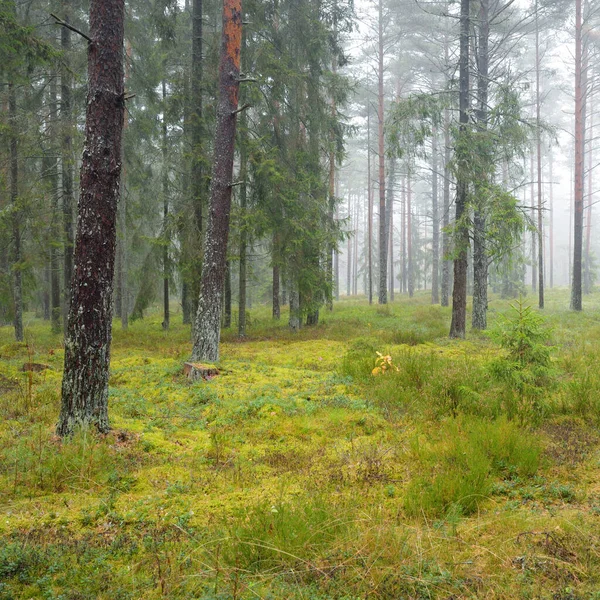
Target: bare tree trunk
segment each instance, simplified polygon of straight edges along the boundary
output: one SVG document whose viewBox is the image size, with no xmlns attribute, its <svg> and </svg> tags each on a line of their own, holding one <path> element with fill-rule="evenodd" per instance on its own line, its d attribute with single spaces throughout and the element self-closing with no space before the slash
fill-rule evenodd
<svg viewBox="0 0 600 600">
<path fill-rule="evenodd" d="M 50 86 L 50 99 L 51 145 L 51 151 L 54 155 L 51 161 L 50 185 L 52 222 L 51 229 L 50 266 L 50 306 L 51 328 L 52 333 L 60 333 L 62 329 L 61 324 L 60 281 L 60 272 L 59 255 L 57 249 L 57 244 L 60 238 L 59 219 L 59 208 L 58 203 L 60 195 L 58 161 L 56 154 L 58 148 L 57 97 L 56 80 L 53 76 Z"/>
<path fill-rule="evenodd" d="M 549 192 L 549 264 L 549 280 L 550 288 L 553 289 L 554 279 L 554 218 L 553 195 L 553 188 L 554 184 L 553 179 L 553 155 L 551 147 L 548 152 L 549 166 L 549 177 L 550 181 Z"/>
<path fill-rule="evenodd" d="M 536 212 L 535 189 L 534 153 L 531 147 L 530 156 L 530 217 L 532 223 L 536 223 Z M 531 231 L 531 259 L 532 271 L 531 275 L 532 287 L 534 294 L 537 290 L 538 277 L 537 272 L 537 264 L 538 260 L 536 248 L 537 240 L 537 235 L 536 231 Z"/>
<path fill-rule="evenodd" d="M 454 273 L 454 281 L 450 338 L 464 338 L 466 327 L 467 278 L 467 254 L 469 243 L 468 230 L 463 218 L 466 210 L 468 187 L 466 176 L 460 168 L 457 175 L 456 222 Z M 469 39 L 470 19 L 469 15 L 470 5 L 469 0 L 461 0 L 460 27 L 459 108 L 460 136 L 464 137 L 468 124 L 469 96 Z M 457 150 L 459 164 L 461 163 L 460 154 L 465 152 L 460 143 Z"/>
<path fill-rule="evenodd" d="M 407 226 L 406 230 L 407 240 L 407 283 L 408 295 L 412 298 L 414 294 L 414 271 L 413 264 L 412 241 L 413 236 L 412 215 L 412 194 L 411 173 L 409 168 L 407 176 L 407 195 L 406 200 Z"/>
<path fill-rule="evenodd" d="M 593 210 L 593 170 L 594 166 L 593 161 L 593 147 L 594 141 L 593 128 L 593 105 L 592 101 L 593 93 L 593 87 L 590 85 L 589 96 L 586 102 L 590 108 L 586 111 L 589 115 L 588 142 L 587 157 L 588 166 L 587 173 L 587 186 L 588 190 L 587 197 L 586 234 L 585 260 L 584 281 L 584 293 L 589 294 L 592 290 L 591 267 L 591 255 L 590 251 L 591 247 L 592 218 Z M 589 81 L 593 81 L 593 77 L 588 76 Z"/>
<path fill-rule="evenodd" d="M 346 289 L 348 298 L 352 292 L 352 264 L 353 259 L 352 252 L 352 237 L 348 234 L 347 247 L 347 276 Z M 353 230 L 351 196 L 352 198 L 352 194 L 348 191 L 348 225 L 351 232 Z"/>
<path fill-rule="evenodd" d="M 442 221 L 443 225 L 442 240 L 443 257 L 442 268 L 441 301 L 441 306 L 449 306 L 450 288 L 451 261 L 447 258 L 450 251 L 450 241 L 448 231 L 450 220 L 450 179 L 451 175 L 450 168 L 450 124 L 449 111 L 446 107 L 444 111 L 444 176 L 443 199 L 443 214 Z"/>
<path fill-rule="evenodd" d="M 576 12 L 575 41 L 575 164 L 574 187 L 574 221 L 571 300 L 570 305 L 572 310 L 582 311 L 582 257 L 583 223 L 584 169 L 584 140 L 585 136 L 584 113 L 584 98 L 585 92 L 583 79 L 582 58 L 582 0 L 575 0 Z"/>
<path fill-rule="evenodd" d="M 219 70 L 219 99 L 217 111 L 217 119 L 208 224 L 204 248 L 204 262 L 198 308 L 194 329 L 192 355 L 193 360 L 219 361 L 220 324 L 221 306 L 228 237 L 232 187 L 231 182 L 233 167 L 239 84 L 242 23 L 241 0 L 224 0 L 223 11 L 223 26 Z"/>
<path fill-rule="evenodd" d="M 544 247 L 543 224 L 542 171 L 541 146 L 541 110 L 540 87 L 540 65 L 538 3 L 536 0 L 535 7 L 535 22 L 536 30 L 535 34 L 536 70 L 536 135 L 537 157 L 537 179 L 538 237 L 538 297 L 540 310 L 544 308 Z"/>
<path fill-rule="evenodd" d="M 395 281 L 394 274 L 394 207 L 396 163 L 395 158 L 392 158 L 390 162 L 388 193 L 387 203 L 388 205 L 388 217 L 389 259 L 389 295 L 390 301 L 394 302 L 394 295 L 395 291 L 394 286 Z"/>
<path fill-rule="evenodd" d="M 124 0 L 92 0 L 90 4 L 90 37 L 92 41 L 88 46 L 88 95 L 86 117 L 85 143 L 82 162 L 79 207 L 75 252 L 75 268 L 66 338 L 61 412 L 56 432 L 62 436 L 71 434 L 76 426 L 93 425 L 100 432 L 108 432 L 108 382 L 111 339 L 113 278 L 116 236 L 116 219 L 121 163 L 121 142 L 124 114 L 123 40 Z"/>
<path fill-rule="evenodd" d="M 367 167 L 368 171 L 367 176 L 367 199 L 368 203 L 367 218 L 367 242 L 368 246 L 367 250 L 368 254 L 368 294 L 369 304 L 372 304 L 373 296 L 373 287 L 372 252 L 372 243 L 373 235 L 372 231 L 373 207 L 371 173 L 371 160 L 370 137 L 370 106 L 369 104 L 367 115 Z"/>
<path fill-rule="evenodd" d="M 431 191 L 432 197 L 432 279 L 431 283 L 432 289 L 432 293 L 431 300 L 432 304 L 439 304 L 439 218 L 438 195 L 438 157 L 437 128 L 434 127 L 432 133 L 432 187 Z"/>
<path fill-rule="evenodd" d="M 385 189 L 385 158 L 384 135 L 384 69 L 383 20 L 383 0 L 379 0 L 378 5 L 378 146 L 379 184 L 379 280 L 379 294 L 378 300 L 379 304 L 387 304 L 387 256 L 388 252 Z"/>
<path fill-rule="evenodd" d="M 162 99 L 163 103 L 162 128 L 162 155 L 163 163 L 162 167 L 163 217 L 163 241 L 162 256 L 163 278 L 163 318 L 162 327 L 165 331 L 169 329 L 170 322 L 169 299 L 169 228 L 168 224 L 169 214 L 169 183 L 168 168 L 167 164 L 168 160 L 168 145 L 166 115 L 166 82 L 163 78 L 162 83 Z"/>
<path fill-rule="evenodd" d="M 232 320 L 232 296 L 231 273 L 231 261 L 227 260 L 225 269 L 226 268 L 224 296 L 224 304 L 223 327 L 226 328 L 230 328 Z"/>
<path fill-rule="evenodd" d="M 203 114 L 203 21 L 203 0 L 193 0 L 192 9 L 192 54 L 191 77 L 191 107 L 189 120 L 191 132 L 191 194 L 194 216 L 195 231 L 192 237 L 192 258 L 189 294 L 191 298 L 191 314 L 193 319 L 197 312 L 197 303 L 200 291 L 202 251 L 203 217 L 203 208 L 206 192 L 206 185 L 204 177 L 204 170 L 203 141 L 204 137 Z"/>
<path fill-rule="evenodd" d="M 406 250 L 407 246 L 406 241 L 407 236 L 406 233 L 407 229 L 406 224 L 406 217 L 407 213 L 406 208 L 407 201 L 406 203 L 407 191 L 406 193 L 407 183 L 406 178 L 403 178 L 402 182 L 401 199 L 401 276 L 401 292 L 406 293 L 408 288 L 407 284 L 406 255 Z"/>
<path fill-rule="evenodd" d="M 491 176 L 492 167 L 487 156 L 479 158 L 485 161 L 483 187 L 479 182 L 475 183 L 476 204 L 473 219 L 473 294 L 472 327 L 477 330 L 483 330 L 487 329 L 488 279 L 488 259 L 486 247 L 486 192 L 485 185 Z M 479 21 L 478 67 L 477 86 L 477 122 L 479 133 L 483 135 L 487 131 L 488 109 L 489 63 L 488 49 L 489 43 L 489 0 L 480 0 Z"/>
<path fill-rule="evenodd" d="M 21 259 L 21 222 L 22 214 L 18 202 L 18 179 L 19 175 L 17 105 L 15 85 L 11 82 L 8 87 L 9 120 L 11 127 L 9 144 L 10 148 L 10 196 L 12 208 L 13 258 L 13 275 L 14 325 L 16 341 L 20 342 L 24 340 L 23 325 L 23 314 Z"/>
<path fill-rule="evenodd" d="M 71 31 L 66 27 L 62 27 L 61 32 L 62 67 L 61 76 L 61 116 L 63 132 L 61 156 L 62 168 L 62 196 L 63 218 L 64 246 L 63 287 L 63 326 L 66 336 L 70 306 L 71 283 L 73 275 L 73 161 L 72 138 L 71 134 L 72 125 L 71 89 L 72 81 L 70 61 L 71 43 Z M 63 1 L 63 7 L 64 15 L 63 19 L 67 24 L 70 20 L 70 5 L 69 1 Z"/>
</svg>

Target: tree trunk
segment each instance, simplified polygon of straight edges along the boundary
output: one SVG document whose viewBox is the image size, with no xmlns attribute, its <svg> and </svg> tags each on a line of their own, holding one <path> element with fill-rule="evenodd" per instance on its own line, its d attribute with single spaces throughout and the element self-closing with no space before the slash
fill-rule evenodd
<svg viewBox="0 0 600 600">
<path fill-rule="evenodd" d="M 450 332 L 450 338 L 464 338 L 466 327 L 467 278 L 467 253 L 469 242 L 468 230 L 464 217 L 466 209 L 468 188 L 468 183 L 464 169 L 459 168 L 457 175 L 456 219 L 454 274 L 454 283 L 452 301 L 452 318 Z M 461 0 L 460 27 L 459 90 L 459 116 L 460 128 L 457 149 L 457 161 L 459 165 L 463 162 L 466 149 L 462 146 L 466 143 L 464 139 L 468 125 L 469 97 L 469 38 L 470 20 L 469 16 L 470 0 Z"/>
<path fill-rule="evenodd" d="M 412 298 L 414 294 L 414 277 L 413 258 L 412 245 L 413 237 L 412 214 L 412 194 L 411 173 L 409 168 L 407 176 L 407 191 L 406 202 L 407 226 L 406 230 L 407 240 L 407 288 L 409 297 Z"/>
<path fill-rule="evenodd" d="M 162 256 L 163 278 L 163 318 L 162 327 L 165 331 L 169 329 L 170 321 L 169 298 L 169 228 L 168 224 L 169 216 L 169 179 L 167 161 L 168 163 L 168 136 L 166 118 L 166 82 L 163 78 L 162 83 L 162 112 L 162 176 L 163 208 L 163 239 Z"/>
<path fill-rule="evenodd" d="M 278 264 L 274 264 L 272 268 L 272 318 L 279 321 L 281 313 L 280 302 L 280 269 Z"/>
<path fill-rule="evenodd" d="M 116 235 L 116 219 L 121 163 L 121 142 L 124 114 L 123 40 L 124 0 L 92 0 L 90 4 L 90 37 L 92 41 L 88 46 L 88 94 L 86 116 L 85 143 L 81 168 L 79 210 L 75 250 L 75 268 L 66 338 L 61 412 L 56 432 L 62 436 L 71 434 L 76 426 L 94 425 L 100 432 L 108 432 L 108 382 L 111 338 L 113 277 Z"/>
<path fill-rule="evenodd" d="M 394 274 L 394 200 L 396 165 L 396 158 L 391 158 L 390 163 L 387 205 L 388 203 L 388 217 L 389 261 L 389 285 L 389 298 L 392 303 L 394 300 L 394 295 L 395 291 L 394 286 L 395 281 Z"/>
<path fill-rule="evenodd" d="M 203 0 L 193 0 L 192 11 L 192 54 L 191 77 L 191 103 L 189 121 L 191 132 L 190 138 L 191 144 L 191 192 L 195 229 L 191 244 L 190 286 L 189 295 L 191 300 L 190 307 L 192 318 L 196 315 L 200 289 L 202 254 L 203 216 L 203 208 L 206 189 L 204 174 L 203 139 L 204 135 L 203 118 L 203 92 L 202 88 L 203 80 Z"/>
<path fill-rule="evenodd" d="M 431 300 L 432 304 L 439 304 L 439 219 L 438 196 L 438 158 L 437 135 L 437 128 L 434 127 L 432 133 L 432 187 L 431 191 L 432 195 L 432 282 L 431 280 L 432 293 Z"/>
<path fill-rule="evenodd" d="M 74 161 L 73 156 L 71 131 L 73 126 L 72 121 L 71 92 L 72 81 L 70 61 L 71 45 L 71 31 L 66 27 L 62 27 L 61 32 L 62 67 L 61 76 L 61 116 L 63 132 L 61 153 L 62 171 L 62 196 L 64 247 L 63 286 L 63 326 L 66 336 L 68 321 L 68 316 L 70 308 L 71 288 L 73 276 L 73 165 Z M 70 2 L 63 2 L 64 20 L 68 24 L 70 20 Z"/>
<path fill-rule="evenodd" d="M 403 178 L 401 196 L 401 271 L 401 292 L 406 294 L 407 290 L 406 249 L 407 246 L 406 241 L 407 236 L 406 233 L 407 229 L 406 224 L 406 213 L 407 182 L 406 178 Z"/>
<path fill-rule="evenodd" d="M 386 211 L 385 188 L 385 158 L 384 135 L 384 68 L 383 21 L 383 0 L 379 0 L 378 5 L 378 147 L 379 187 L 379 290 L 378 303 L 387 304 L 387 258 L 388 252 Z"/>
<path fill-rule="evenodd" d="M 347 276 L 346 289 L 348 298 L 352 292 L 352 266 L 353 262 L 352 249 L 352 236 L 348 234 L 347 247 Z M 353 224 L 352 220 L 353 212 L 351 202 L 351 198 L 352 196 L 350 192 L 348 192 L 348 220 L 349 232 L 353 231 Z"/>
<path fill-rule="evenodd" d="M 54 156 L 51 161 L 50 185 L 52 222 L 51 231 L 50 264 L 50 303 L 51 331 L 56 334 L 61 332 L 60 276 L 59 256 L 57 249 L 57 244 L 60 238 L 58 201 L 60 195 L 58 161 L 56 154 L 58 147 L 57 99 L 56 80 L 53 76 L 50 86 L 51 138 L 52 143 L 50 151 Z"/>
<path fill-rule="evenodd" d="M 371 182 L 371 160 L 370 137 L 370 106 L 369 104 L 367 114 L 367 193 L 367 200 L 368 204 L 367 215 L 367 236 L 368 276 L 368 294 L 369 304 L 372 304 L 373 296 L 373 286 L 372 253 L 372 244 L 373 234 L 372 230 L 373 210 L 372 187 Z"/>
<path fill-rule="evenodd" d="M 530 218 L 532 224 L 536 223 L 535 179 L 534 162 L 534 152 L 532 147 L 530 151 Z M 531 232 L 531 254 L 530 258 L 532 267 L 531 277 L 532 291 L 536 294 L 538 281 L 537 268 L 537 264 L 538 260 L 536 248 L 537 242 L 537 234 L 535 230 Z"/>
<path fill-rule="evenodd" d="M 225 289 L 224 290 L 224 305 L 223 328 L 230 328 L 232 319 L 232 296 L 231 273 L 231 261 L 227 261 L 226 264 Z"/>
<path fill-rule="evenodd" d="M 587 175 L 587 186 L 588 190 L 587 197 L 587 209 L 585 229 L 586 229 L 585 261 L 584 282 L 584 293 L 589 294 L 592 290 L 591 265 L 591 235 L 592 231 L 593 197 L 593 147 L 594 143 L 593 126 L 593 105 L 592 101 L 594 88 L 590 86 L 589 95 L 586 101 L 590 108 L 586 112 L 589 116 L 587 160 L 588 164 Z M 593 82 L 593 77 L 588 76 L 589 80 Z"/>
<path fill-rule="evenodd" d="M 450 165 L 450 124 L 449 111 L 446 107 L 444 111 L 444 176 L 443 199 L 443 215 L 442 220 L 443 224 L 442 241 L 443 262 L 442 267 L 441 300 L 441 306 L 445 307 L 449 306 L 451 265 L 451 261 L 447 258 L 450 252 L 450 237 L 448 232 L 448 228 L 450 223 L 450 180 L 451 176 Z"/>
<path fill-rule="evenodd" d="M 570 306 L 572 310 L 582 311 L 582 260 L 584 181 L 584 140 L 585 136 L 584 115 L 584 88 L 582 62 L 582 0 L 575 0 L 576 12 L 575 43 L 575 164 L 574 187 L 574 213 L 572 281 Z"/>
<path fill-rule="evenodd" d="M 553 195 L 553 158 L 552 151 L 550 148 L 548 153 L 549 165 L 549 177 L 550 181 L 549 192 L 549 285 L 552 290 L 554 283 L 554 218 Z"/>
<path fill-rule="evenodd" d="M 223 11 L 223 25 L 219 69 L 219 99 L 218 103 L 208 224 L 204 248 L 204 265 L 202 271 L 200 295 L 194 329 L 192 356 L 192 361 L 219 361 L 220 324 L 221 306 L 228 237 L 232 187 L 231 182 L 233 167 L 239 84 L 242 18 L 241 11 L 241 0 L 224 0 Z"/>
<path fill-rule="evenodd" d="M 473 221 L 473 295 L 472 328 L 478 330 L 483 330 L 487 329 L 488 279 L 488 258 L 486 248 L 486 206 L 487 183 L 492 174 L 492 166 L 488 156 L 478 157 L 484 161 L 484 173 L 485 181 L 475 183 L 476 199 Z M 477 114 L 477 124 L 479 133 L 484 136 L 487 129 L 488 112 L 489 62 L 488 50 L 489 40 L 489 0 L 480 0 L 479 22 L 477 96 L 478 107 Z"/>
<path fill-rule="evenodd" d="M 538 4 L 536 0 L 535 7 L 535 43 L 536 65 L 536 135 L 537 157 L 537 180 L 538 238 L 538 300 L 540 309 L 544 309 L 544 248 L 543 225 L 543 208 L 542 185 L 541 128 L 540 69 L 539 34 Z"/>
<path fill-rule="evenodd" d="M 13 275 L 14 325 L 16 341 L 20 342 L 24 340 L 23 325 L 22 275 L 21 268 L 21 223 L 22 215 L 19 204 L 18 191 L 19 164 L 18 159 L 18 133 L 16 92 L 13 83 L 8 83 L 9 122 L 11 126 L 9 143 L 10 149 L 10 196 L 12 208 L 13 262 Z"/>
</svg>

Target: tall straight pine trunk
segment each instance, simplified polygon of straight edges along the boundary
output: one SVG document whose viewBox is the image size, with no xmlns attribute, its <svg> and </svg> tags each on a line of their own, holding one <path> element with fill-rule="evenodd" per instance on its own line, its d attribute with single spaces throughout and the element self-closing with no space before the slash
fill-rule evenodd
<svg viewBox="0 0 600 600">
<path fill-rule="evenodd" d="M 459 169 L 457 173 L 456 222 L 454 272 L 454 282 L 452 300 L 452 318 L 450 332 L 450 338 L 464 338 L 466 327 L 467 279 L 467 255 L 469 243 L 468 229 L 464 217 L 466 209 L 468 188 L 468 183 L 464 169 L 460 167 L 461 161 L 467 151 L 464 147 L 466 130 L 468 126 L 469 94 L 469 37 L 470 21 L 469 14 L 470 0 L 461 0 L 460 27 L 459 89 L 459 118 L 460 126 L 457 149 Z"/>
<path fill-rule="evenodd" d="M 238 101 L 242 28 L 241 0 L 224 0 L 223 11 L 223 24 L 219 68 L 219 93 L 208 221 L 204 247 L 204 257 L 197 313 L 194 326 L 192 360 L 219 361 L 220 322 L 231 205 L 233 164 Z"/>
<path fill-rule="evenodd" d="M 121 165 L 121 141 L 124 112 L 123 40 L 124 0 L 90 0 L 90 42 L 88 46 L 88 93 L 86 115 L 85 139 L 80 178 L 80 191 L 71 298 L 66 337 L 61 411 L 56 432 L 62 436 L 72 433 L 76 426 L 93 425 L 100 432 L 108 432 L 108 388 L 112 319 L 112 300 L 116 234 L 116 221 Z"/>
<path fill-rule="evenodd" d="M 570 304 L 571 310 L 582 311 L 582 263 L 584 184 L 584 96 L 585 92 L 583 82 L 582 55 L 582 0 L 575 0 L 576 10 L 575 45 L 575 149 L 574 202 L 573 250 L 571 300 Z"/>
</svg>

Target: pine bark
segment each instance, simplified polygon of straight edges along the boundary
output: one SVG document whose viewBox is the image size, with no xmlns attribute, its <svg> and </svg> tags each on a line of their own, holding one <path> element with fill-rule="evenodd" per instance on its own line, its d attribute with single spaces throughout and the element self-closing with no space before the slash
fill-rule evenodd
<svg viewBox="0 0 600 600">
<path fill-rule="evenodd" d="M 442 222 L 443 226 L 442 239 L 442 270 L 441 293 L 441 306 L 445 307 L 449 306 L 450 289 L 451 261 L 447 258 L 450 252 L 450 237 L 448 232 L 448 228 L 450 223 L 450 180 L 451 176 L 450 167 L 450 125 L 449 110 L 445 108 L 444 113 L 444 175 L 443 198 L 443 211 Z"/>
<path fill-rule="evenodd" d="M 194 318 L 197 311 L 197 303 L 200 291 L 202 253 L 203 217 L 203 210 L 206 188 L 204 177 L 203 135 L 203 97 L 202 93 L 203 77 L 203 0 L 193 0 L 192 11 L 192 54 L 191 77 L 191 108 L 189 118 L 189 124 L 191 131 L 191 195 L 194 218 L 194 232 L 191 242 L 190 289 L 189 293 L 191 300 L 191 313 Z"/>
<path fill-rule="evenodd" d="M 219 360 L 220 325 L 221 307 L 228 239 L 232 189 L 231 182 L 233 167 L 239 84 L 242 23 L 241 0 L 225 0 L 223 7 L 223 24 L 219 68 L 219 93 L 208 221 L 204 247 L 204 261 L 200 286 L 200 292 L 193 336 L 192 360 L 214 362 Z"/>
<path fill-rule="evenodd" d="M 108 432 L 108 384 L 112 320 L 112 301 L 116 232 L 116 220 L 121 164 L 121 141 L 124 113 L 123 36 L 124 0 L 92 0 L 90 4 L 90 37 L 92 41 L 88 46 L 88 90 L 85 138 L 80 180 L 80 192 L 75 250 L 75 265 L 66 338 L 61 411 L 57 428 L 58 436 L 70 435 L 77 426 L 93 426 L 100 432 Z"/>
<path fill-rule="evenodd" d="M 454 281 L 452 301 L 452 318 L 450 332 L 450 338 L 464 338 L 466 327 L 467 282 L 467 254 L 469 242 L 468 230 L 463 218 L 466 210 L 467 201 L 468 183 L 464 169 L 459 169 L 457 176 L 456 221 L 454 273 Z M 469 16 L 470 0 L 461 0 L 460 27 L 459 90 L 459 119 L 460 127 L 457 151 L 459 166 L 465 152 L 464 137 L 468 125 L 469 95 L 469 38 L 470 20 Z"/>
</svg>

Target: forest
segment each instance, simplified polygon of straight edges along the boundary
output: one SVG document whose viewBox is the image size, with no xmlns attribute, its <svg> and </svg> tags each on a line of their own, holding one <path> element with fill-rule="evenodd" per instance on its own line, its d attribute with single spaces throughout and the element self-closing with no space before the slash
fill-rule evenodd
<svg viewBox="0 0 600 600">
<path fill-rule="evenodd" d="M 597 225 L 599 144 L 596 88 L 600 81 L 600 3 L 591 0 L 0 0 L 0 600 L 112 600 L 170 598 L 209 600 L 600 599 L 600 340 Z"/>
</svg>

